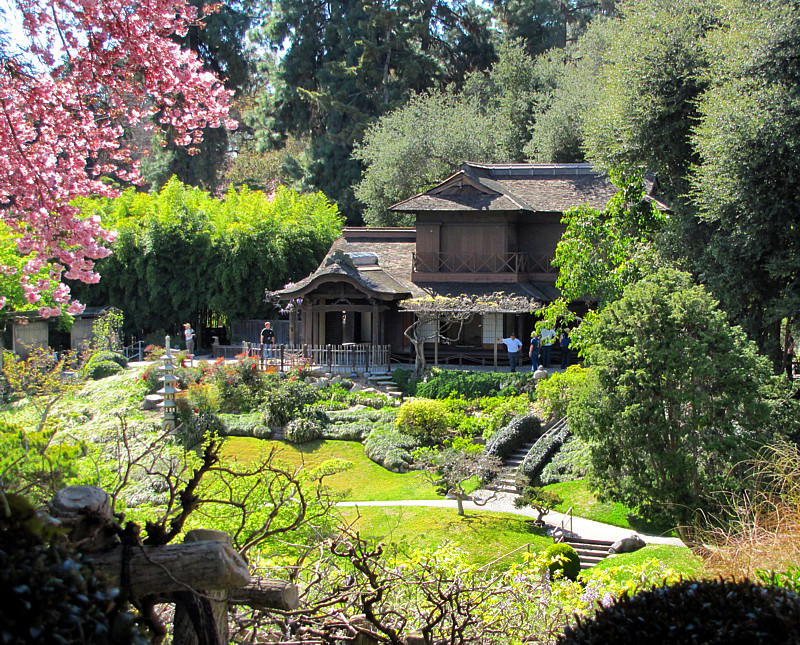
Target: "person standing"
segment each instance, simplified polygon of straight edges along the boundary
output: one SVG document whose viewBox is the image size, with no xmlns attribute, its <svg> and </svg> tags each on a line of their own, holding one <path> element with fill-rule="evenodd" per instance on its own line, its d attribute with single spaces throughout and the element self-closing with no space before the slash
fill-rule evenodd
<svg viewBox="0 0 800 645">
<path fill-rule="evenodd" d="M 566 369 L 569 365 L 570 345 L 571 340 L 568 334 L 567 330 L 563 330 L 561 336 L 560 340 L 561 352 L 561 365 L 562 369 Z"/>
<path fill-rule="evenodd" d="M 529 351 L 529 355 L 531 359 L 531 371 L 534 372 L 538 369 L 539 363 L 540 340 L 535 330 L 531 335 L 530 346 Z"/>
<path fill-rule="evenodd" d="M 187 322 L 188 323 L 184 323 L 184 333 L 186 345 L 187 354 L 192 355 L 194 354 L 194 343 L 195 333 L 191 326 L 191 324 Z"/>
<path fill-rule="evenodd" d="M 267 321 L 264 325 L 264 328 L 261 330 L 260 341 L 262 345 L 267 345 L 267 351 L 266 356 L 271 359 L 275 344 L 275 334 L 271 327 L 271 323 Z"/>
<path fill-rule="evenodd" d="M 510 368 L 510 372 L 515 372 L 516 370 L 519 352 L 522 347 L 522 342 L 512 333 L 509 338 L 498 338 L 495 340 L 501 341 L 506 345 L 508 352 Z"/>
<path fill-rule="evenodd" d="M 556 339 L 556 334 L 555 330 L 548 328 L 543 328 L 541 334 L 541 344 L 542 364 L 544 368 L 550 368 L 552 353 L 552 347 L 555 343 Z"/>
</svg>

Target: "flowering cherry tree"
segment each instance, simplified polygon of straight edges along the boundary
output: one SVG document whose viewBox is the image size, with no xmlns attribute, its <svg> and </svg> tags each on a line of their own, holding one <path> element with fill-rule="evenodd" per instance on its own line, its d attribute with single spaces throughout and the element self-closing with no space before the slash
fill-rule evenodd
<svg viewBox="0 0 800 645">
<path fill-rule="evenodd" d="M 216 76 L 204 71 L 194 52 L 181 49 L 169 36 L 182 34 L 198 17 L 195 10 L 182 0 L 16 0 L 30 42 L 25 59 L 4 56 L 0 63 L 0 215 L 14 233 L 19 253 L 26 257 L 21 266 L 0 265 L 0 274 L 15 274 L 27 304 L 39 304 L 42 316 L 83 310 L 61 279 L 97 282 L 100 276 L 94 271 L 94 261 L 107 255 L 115 233 L 103 229 L 98 217 L 82 218 L 72 202 L 75 197 L 90 195 L 114 196 L 116 191 L 103 177 L 114 177 L 127 182 L 138 182 L 138 163 L 125 143 L 125 135 L 133 125 L 155 122 L 172 132 L 177 142 L 190 148 L 201 140 L 203 127 L 234 126 L 227 119 L 230 95 Z M 4 293 L 0 293 L 0 309 L 11 304 Z M 45 292 L 50 306 L 42 306 Z"/>
</svg>

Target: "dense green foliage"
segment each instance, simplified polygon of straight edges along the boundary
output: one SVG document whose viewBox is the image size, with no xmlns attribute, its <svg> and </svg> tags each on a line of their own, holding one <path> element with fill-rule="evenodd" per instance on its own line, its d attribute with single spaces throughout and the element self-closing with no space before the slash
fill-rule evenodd
<svg viewBox="0 0 800 645">
<path fill-rule="evenodd" d="M 530 374 L 519 372 L 515 373 L 495 372 L 474 372 L 466 370 L 451 370 L 435 368 L 416 386 L 416 395 L 422 397 L 433 399 L 445 399 L 449 397 L 460 397 L 471 399 L 501 395 L 517 394 L 525 391 L 531 384 L 532 378 Z"/>
<path fill-rule="evenodd" d="M 625 290 L 623 297 L 596 315 L 587 334 L 588 343 L 584 351 L 592 368 L 587 385 L 568 405 L 570 429 L 591 446 L 592 479 L 605 496 L 642 511 L 649 517 L 663 516 L 677 523 L 690 523 L 698 511 L 715 508 L 714 492 L 738 488 L 741 464 L 775 432 L 790 432 L 796 421 L 793 404 L 765 360 L 739 329 L 729 325 L 725 316 L 703 287 L 693 285 L 688 275 L 665 269 Z"/>
<path fill-rule="evenodd" d="M 98 261 L 98 269 L 103 278 L 100 284 L 80 287 L 81 296 L 90 304 L 113 305 L 125 310 L 126 330 L 131 331 L 169 329 L 182 322 L 204 320 L 205 314 L 213 312 L 228 318 L 266 316 L 271 306 L 264 302 L 263 289 L 279 289 L 288 281 L 301 278 L 314 269 L 340 230 L 341 223 L 336 208 L 321 194 L 302 196 L 287 189 L 279 189 L 274 198 L 244 189 L 227 193 L 225 199 L 217 199 L 205 192 L 172 180 L 158 194 L 148 195 L 129 190 L 114 200 L 83 200 L 83 213 L 100 215 L 104 225 L 120 232 L 111 256 Z"/>
<path fill-rule="evenodd" d="M 560 419 L 566 415 L 568 404 L 588 378 L 589 370 L 579 365 L 572 365 L 564 372 L 555 372 L 538 384 L 535 392 L 536 402 L 545 419 Z"/>
<path fill-rule="evenodd" d="M 118 362 L 110 360 L 91 360 L 82 370 L 86 377 L 95 380 L 105 378 L 119 372 L 124 369 Z"/>
<path fill-rule="evenodd" d="M 121 643 L 144 645 L 150 641 L 135 623 L 134 615 L 126 610 L 126 600 L 116 589 L 112 589 L 96 578 L 87 559 L 70 551 L 54 534 L 52 527 L 46 525 L 26 499 L 17 495 L 7 495 L 3 500 L 8 511 L 0 515 L 0 618 L 3 642 L 37 644 L 78 642 L 94 645 Z"/>
</svg>

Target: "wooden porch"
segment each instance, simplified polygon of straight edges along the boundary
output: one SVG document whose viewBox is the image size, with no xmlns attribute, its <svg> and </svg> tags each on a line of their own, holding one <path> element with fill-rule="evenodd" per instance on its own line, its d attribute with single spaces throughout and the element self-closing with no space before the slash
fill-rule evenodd
<svg viewBox="0 0 800 645">
<path fill-rule="evenodd" d="M 283 344 L 274 346 L 257 343 L 244 342 L 240 345 L 215 345 L 213 349 L 215 359 L 221 357 L 225 359 L 244 358 L 257 358 L 261 370 L 284 373 L 293 369 L 306 368 L 325 371 L 334 374 L 343 374 L 385 371 L 390 370 L 390 361 L 391 349 L 389 345 L 380 345 L 347 343 L 339 345 Z"/>
</svg>

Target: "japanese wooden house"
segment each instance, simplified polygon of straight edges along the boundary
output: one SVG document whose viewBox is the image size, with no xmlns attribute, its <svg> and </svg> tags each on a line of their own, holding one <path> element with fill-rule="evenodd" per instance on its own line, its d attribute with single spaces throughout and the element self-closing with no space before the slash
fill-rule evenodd
<svg viewBox="0 0 800 645">
<path fill-rule="evenodd" d="M 464 163 L 456 173 L 429 190 L 392 206 L 393 211 L 416 215 L 416 228 L 346 228 L 314 273 L 277 293 L 280 300 L 296 302 L 303 319 L 301 343 L 316 345 L 351 343 L 389 344 L 395 357 L 414 355 L 402 332 L 412 323 L 412 315 L 399 306 L 404 299 L 428 295 L 487 295 L 499 292 L 547 303 L 559 295 L 555 285 L 557 273 L 551 262 L 564 229 L 561 221 L 564 210 L 584 204 L 602 210 L 616 191 L 612 184 L 588 164 L 486 164 Z M 529 335 L 534 323 L 532 315 L 500 311 L 475 317 L 462 327 L 459 338 L 453 338 L 449 351 L 473 358 L 489 351 L 497 337 L 515 333 L 524 340 Z"/>
</svg>

